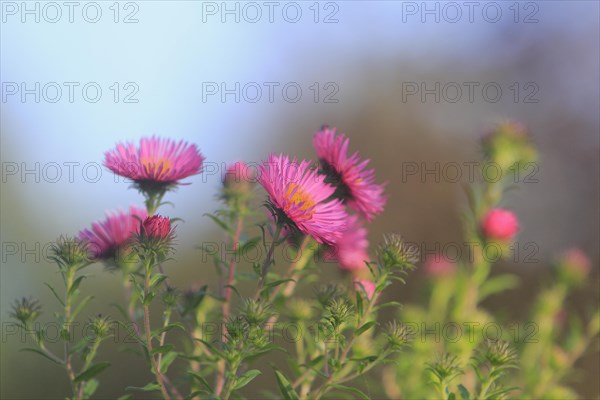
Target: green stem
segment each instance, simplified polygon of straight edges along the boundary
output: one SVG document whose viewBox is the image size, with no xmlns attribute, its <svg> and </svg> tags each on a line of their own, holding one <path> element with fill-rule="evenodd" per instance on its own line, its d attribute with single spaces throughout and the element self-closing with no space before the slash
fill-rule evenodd
<svg viewBox="0 0 600 400">
<path fill-rule="evenodd" d="M 269 267 L 273 261 L 273 256 L 275 247 L 279 239 L 280 234 L 282 229 L 282 225 L 278 224 L 277 223 L 275 232 L 272 238 L 272 242 L 264 262 L 261 269 L 261 276 L 259 281 L 257 285 L 255 298 L 259 299 L 261 290 L 264 286 Z"/>
<path fill-rule="evenodd" d="M 147 265 L 146 270 L 144 284 L 144 323 L 147 348 L 152 367 L 153 367 L 157 381 L 159 385 L 164 399 L 166 400 L 170 400 L 162 374 L 160 371 L 160 365 L 156 361 L 154 354 L 152 354 L 153 347 L 152 346 L 152 337 L 150 327 L 150 317 L 149 304 L 145 301 L 150 292 L 150 283 L 151 265 Z"/>
</svg>

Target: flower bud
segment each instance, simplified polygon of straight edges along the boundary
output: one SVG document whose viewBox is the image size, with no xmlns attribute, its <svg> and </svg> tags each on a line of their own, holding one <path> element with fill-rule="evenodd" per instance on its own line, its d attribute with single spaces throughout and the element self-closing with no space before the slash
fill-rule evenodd
<svg viewBox="0 0 600 400">
<path fill-rule="evenodd" d="M 419 259 L 419 251 L 417 246 L 405 243 L 401 236 L 396 234 L 386 235 L 384 242 L 379 248 L 378 257 L 379 262 L 383 268 L 399 268 L 407 270 L 411 270 L 414 269 L 414 265 Z"/>
<path fill-rule="evenodd" d="M 527 131 L 523 125 L 515 122 L 506 122 L 500 124 L 489 134 L 483 140 L 483 150 L 486 157 L 490 162 L 496 163 L 505 174 L 509 171 L 515 168 L 523 168 L 528 164 L 537 161 L 537 151 L 531 142 L 531 138 Z"/>
<path fill-rule="evenodd" d="M 435 254 L 427 257 L 424 263 L 424 269 L 428 276 L 432 278 L 442 278 L 446 277 L 451 276 L 455 273 L 457 265 L 449 260 L 441 254 Z"/>
<path fill-rule="evenodd" d="M 148 217 L 142 222 L 141 231 L 140 233 L 145 237 L 151 239 L 167 239 L 171 233 L 171 223 L 170 219 L 159 215 L 153 215 L 155 216 Z"/>
<path fill-rule="evenodd" d="M 41 312 L 41 308 L 38 301 L 31 298 L 26 298 L 24 297 L 20 300 L 16 300 L 12 307 L 12 311 L 10 314 L 10 316 L 21 322 L 23 325 L 27 326 L 34 322 L 39 316 Z"/>
<path fill-rule="evenodd" d="M 493 208 L 484 217 L 481 223 L 481 228 L 484 235 L 488 240 L 497 240 L 503 242 L 511 242 L 519 229 L 517 217 L 511 211 L 499 208 Z"/>
<path fill-rule="evenodd" d="M 363 279 L 359 279 L 361 280 L 355 280 L 354 283 L 355 290 L 362 294 L 366 293 L 368 301 L 372 299 L 376 289 L 376 285 L 372 281 Z"/>
<path fill-rule="evenodd" d="M 171 220 L 165 216 L 155 215 L 145 218 L 142 222 L 137 235 L 136 236 L 135 244 L 138 248 L 138 252 L 147 256 L 153 254 L 163 258 L 171 251 L 171 244 L 174 237 L 174 229 L 171 224 Z"/>
<path fill-rule="evenodd" d="M 558 262 L 559 275 L 562 281 L 572 285 L 579 285 L 584 282 L 591 271 L 592 266 L 591 261 L 585 253 L 581 249 L 573 248 L 564 252 Z"/>
<path fill-rule="evenodd" d="M 90 320 L 91 328 L 92 331 L 96 337 L 96 339 L 101 339 L 107 336 L 110 329 L 111 322 L 109 317 L 104 317 L 99 314 L 98 316 Z"/>
<path fill-rule="evenodd" d="M 60 268 L 78 268 L 90 264 L 90 256 L 86 242 L 75 238 L 65 237 L 61 236 L 51 248 L 51 254 L 50 258 L 57 263 Z"/>
<path fill-rule="evenodd" d="M 405 346 L 409 343 L 409 330 L 406 325 L 400 324 L 396 321 L 392 321 L 387 324 L 384 334 L 386 338 L 392 349 L 398 350 Z"/>
</svg>

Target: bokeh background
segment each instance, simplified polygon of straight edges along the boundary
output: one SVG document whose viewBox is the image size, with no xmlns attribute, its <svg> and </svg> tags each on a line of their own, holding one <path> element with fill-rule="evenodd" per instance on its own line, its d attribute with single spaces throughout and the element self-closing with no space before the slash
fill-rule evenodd
<svg viewBox="0 0 600 400">
<path fill-rule="evenodd" d="M 517 212 L 522 222 L 519 242 L 538 244 L 534 262 L 508 261 L 500 267 L 521 273 L 525 280 L 520 289 L 494 299 L 489 306 L 519 316 L 520 305 L 530 306 L 534 290 L 547 280 L 549 260 L 571 245 L 583 248 L 593 260 L 594 271 L 587 287 L 573 301 L 582 312 L 598 302 L 600 123 L 599 2 L 591 1 L 475 2 L 472 15 L 465 3 L 380 1 L 276 2 L 272 16 L 262 2 L 253 7 L 240 2 L 153 1 L 80 3 L 69 22 L 69 8 L 59 5 L 61 16 L 44 2 L 2 2 L 1 32 L 1 224 L 0 315 L 2 323 L 0 397 L 9 399 L 60 398 L 68 391 L 63 372 L 38 357 L 17 351 L 26 344 L 8 330 L 10 302 L 22 295 L 40 297 L 45 310 L 41 321 L 50 321 L 58 306 L 42 282 L 59 283 L 59 276 L 44 256 L 46 247 L 60 234 L 73 234 L 103 216 L 104 211 L 141 203 L 140 195 L 100 166 L 104 152 L 119 142 L 154 134 L 194 141 L 213 167 L 238 160 L 258 162 L 272 152 L 284 152 L 312 159 L 311 134 L 323 124 L 336 126 L 351 138 L 351 147 L 370 159 L 380 181 L 386 181 L 390 200 L 385 212 L 370 225 L 370 241 L 375 244 L 385 232 L 395 231 L 428 248 L 461 240 L 460 210 L 466 204 L 461 185 L 469 180 L 465 174 L 459 183 L 430 175 L 406 175 L 408 164 L 428 167 L 480 160 L 478 139 L 494 123 L 510 118 L 527 124 L 542 155 L 535 179 L 509 195 L 506 204 Z M 167 197 L 177 205 L 163 212 L 186 220 L 179 226 L 177 262 L 168 267 L 174 282 L 182 287 L 215 282 L 214 269 L 202 260 L 195 246 L 219 236 L 203 213 L 216 210 L 221 170 L 212 168 L 210 172 L 187 180 L 192 184 Z M 126 386 L 144 384 L 148 378 L 138 359 L 114 346 L 107 355 L 123 372 L 103 375 L 100 397 L 119 397 Z M 96 266 L 91 270 L 95 277 L 83 286 L 97 298 L 89 312 L 115 313 L 104 305 L 122 301 L 119 279 Z M 600 396 L 598 352 L 591 352 L 577 365 L 583 372 L 573 386 L 585 398 Z M 237 96 L 206 92 L 224 83 L 229 90 L 255 81 L 264 90 L 258 102 L 252 84 Z M 403 301 L 419 301 L 419 271 L 410 284 L 394 295 Z M 440 83 L 439 102 L 434 94 L 407 94 L 407 86 L 433 88 Z M 323 271 L 327 280 L 341 279 L 338 270 Z M 270 100 L 266 82 L 274 82 L 274 97 Z M 75 82 L 72 102 L 65 82 Z M 471 100 L 465 82 L 476 84 Z M 24 5 L 40 15 L 23 13 Z M 55 102 L 57 84 L 63 96 Z M 293 102 L 297 86 L 303 93 Z M 103 90 L 95 103 L 95 88 Z M 464 90 L 457 99 L 456 84 Z M 36 102 L 35 83 L 41 84 Z M 34 92 L 21 97 L 24 88 Z"/>
</svg>

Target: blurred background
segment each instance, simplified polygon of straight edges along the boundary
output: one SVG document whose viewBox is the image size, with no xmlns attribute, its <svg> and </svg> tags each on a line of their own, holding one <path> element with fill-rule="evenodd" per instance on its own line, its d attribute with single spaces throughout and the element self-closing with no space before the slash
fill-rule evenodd
<svg viewBox="0 0 600 400">
<path fill-rule="evenodd" d="M 535 258 L 509 260 L 499 267 L 520 273 L 526 281 L 508 296 L 496 296 L 489 306 L 519 316 L 519 304 L 530 303 L 535 290 L 547 279 L 549 261 L 564 249 L 577 245 L 593 259 L 594 271 L 587 288 L 572 301 L 583 311 L 598 303 L 600 123 L 599 3 L 594 1 L 503 2 L 424 2 L 364 1 L 243 3 L 239 2 L 152 1 L 79 3 L 73 10 L 59 3 L 2 1 L 1 36 L 1 222 L 0 315 L 2 324 L 0 397 L 9 399 L 62 398 L 69 389 L 62 371 L 33 354 L 19 353 L 23 340 L 8 330 L 10 303 L 19 296 L 30 295 L 41 299 L 45 311 L 41 321 L 50 321 L 58 306 L 43 282 L 59 285 L 59 274 L 43 255 L 59 234 L 74 234 L 104 216 L 105 211 L 141 203 L 141 196 L 101 166 L 104 152 L 117 143 L 153 134 L 196 142 L 211 166 L 206 173 L 186 180 L 192 183 L 167 196 L 177 207 L 164 209 L 164 214 L 185 219 L 178 231 L 177 260 L 166 267 L 174 282 L 182 287 L 215 282 L 214 268 L 203 262 L 195 246 L 219 236 L 210 221 L 202 215 L 220 207 L 216 199 L 223 165 L 238 160 L 257 162 L 276 151 L 313 159 L 311 136 L 323 124 L 334 125 L 351 138 L 351 148 L 370 160 L 390 199 L 385 212 L 370 225 L 370 240 L 375 245 L 386 232 L 398 232 L 427 249 L 461 240 L 460 211 L 466 205 L 462 185 L 470 181 L 465 166 L 458 182 L 443 166 L 480 160 L 479 137 L 496 122 L 514 118 L 529 127 L 542 157 L 531 178 L 508 196 L 505 205 L 515 209 L 522 223 L 519 244 L 536 243 Z M 138 359 L 113 347 L 106 356 L 124 372 L 104 375 L 98 396 L 115 398 L 123 394 L 125 386 L 145 384 L 148 378 Z M 113 312 L 104 305 L 122 301 L 120 280 L 96 265 L 84 290 L 97 297 L 88 314 Z M 585 398 L 600 396 L 598 353 L 591 353 L 576 366 L 586 372 L 573 386 Z M 404 302 L 419 302 L 419 271 L 397 297 Z M 333 267 L 325 275 L 331 282 L 341 278 Z"/>
</svg>

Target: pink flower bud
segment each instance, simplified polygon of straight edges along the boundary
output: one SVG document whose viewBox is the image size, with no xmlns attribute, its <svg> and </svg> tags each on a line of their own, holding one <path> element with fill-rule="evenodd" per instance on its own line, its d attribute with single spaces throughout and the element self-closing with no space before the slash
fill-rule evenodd
<svg viewBox="0 0 600 400">
<path fill-rule="evenodd" d="M 587 276 L 590 272 L 592 267 L 591 261 L 585 253 L 579 249 L 573 248 L 568 250 L 564 253 L 562 257 L 562 261 L 566 267 L 579 274 L 583 276 Z"/>
<path fill-rule="evenodd" d="M 361 293 L 363 288 L 366 293 L 368 298 L 370 300 L 371 300 L 375 292 L 376 286 L 372 281 L 366 280 L 364 279 L 354 280 L 354 285 L 355 289 Z M 362 284 L 362 289 L 361 287 Z"/>
<path fill-rule="evenodd" d="M 519 229 L 517 217 L 510 211 L 500 208 L 490 209 L 483 219 L 481 227 L 486 238 L 495 240 L 506 241 L 511 241 Z"/>
<path fill-rule="evenodd" d="M 451 275 L 455 272 L 456 268 L 456 264 L 447 259 L 447 258 L 440 254 L 436 254 L 427 257 L 424 264 L 424 268 L 426 272 L 430 277 L 437 278 L 446 277 Z"/>
<path fill-rule="evenodd" d="M 153 215 L 155 216 L 148 217 L 142 222 L 141 231 L 142 235 L 147 238 L 158 239 L 167 239 L 171 236 L 172 232 L 171 226 L 171 222 L 169 218 L 158 215 Z"/>
</svg>

